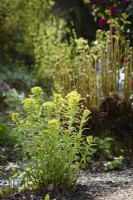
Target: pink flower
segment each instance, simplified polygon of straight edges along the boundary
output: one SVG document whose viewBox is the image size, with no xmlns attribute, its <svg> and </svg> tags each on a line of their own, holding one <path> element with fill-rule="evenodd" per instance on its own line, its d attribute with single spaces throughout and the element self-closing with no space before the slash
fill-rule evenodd
<svg viewBox="0 0 133 200">
<path fill-rule="evenodd" d="M 98 24 L 101 28 L 107 24 L 107 20 L 104 18 L 100 18 L 98 22 Z"/>
<path fill-rule="evenodd" d="M 111 14 L 112 15 L 113 15 L 117 12 L 117 8 L 114 6 L 112 6 L 107 9 L 110 10 Z"/>
</svg>

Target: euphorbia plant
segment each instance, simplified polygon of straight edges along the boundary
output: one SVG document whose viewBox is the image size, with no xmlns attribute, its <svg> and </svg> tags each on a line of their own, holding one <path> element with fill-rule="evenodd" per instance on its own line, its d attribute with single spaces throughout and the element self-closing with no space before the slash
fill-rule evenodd
<svg viewBox="0 0 133 200">
<path fill-rule="evenodd" d="M 44 102 L 44 94 L 43 90 L 39 87 L 35 87 L 31 89 L 32 95 L 23 101 L 23 106 L 25 111 L 25 115 L 20 117 L 18 113 L 12 113 L 12 119 L 15 123 L 14 133 L 17 137 L 18 143 L 22 150 L 23 158 L 27 166 L 24 170 L 28 176 L 28 184 L 33 187 L 37 188 L 42 186 L 46 189 L 50 184 L 57 188 L 68 187 L 72 185 L 76 180 L 78 176 L 78 172 L 81 162 L 86 159 L 80 159 L 80 156 L 84 157 L 88 154 L 89 148 L 86 153 L 86 145 L 82 137 L 83 126 L 84 126 L 88 118 L 90 111 L 85 108 L 83 112 L 83 108 L 80 104 L 80 95 L 75 91 L 73 91 L 64 98 L 59 94 L 53 94 L 53 101 Z M 93 143 L 92 139 L 89 143 Z M 91 147 L 91 144 L 88 145 Z"/>
</svg>

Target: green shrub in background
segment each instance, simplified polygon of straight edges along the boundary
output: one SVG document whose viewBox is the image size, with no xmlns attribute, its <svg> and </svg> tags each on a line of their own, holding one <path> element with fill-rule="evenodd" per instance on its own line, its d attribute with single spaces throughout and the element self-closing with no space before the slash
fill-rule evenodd
<svg viewBox="0 0 133 200">
<path fill-rule="evenodd" d="M 15 127 L 13 133 L 17 138 L 17 142 L 20 146 L 22 148 L 23 158 L 27 166 L 24 170 L 25 180 L 25 184 L 29 185 L 29 186 L 34 188 L 38 187 L 42 187 L 46 189 L 51 183 L 54 188 L 62 188 L 71 186 L 77 180 L 79 168 L 82 163 L 83 166 L 85 158 L 93 144 L 93 138 L 89 139 L 85 142 L 82 137 L 83 127 L 88 119 L 90 111 L 85 109 L 85 110 L 81 112 L 82 106 L 79 105 L 80 99 L 80 95 L 75 91 L 73 91 L 64 98 L 58 94 L 53 94 L 53 101 L 44 102 L 44 94 L 43 90 L 39 87 L 35 87 L 31 89 L 32 95 L 23 101 L 23 106 L 25 111 L 25 115 L 20 117 L 18 113 L 12 113 L 12 119 L 15 123 Z"/>
<path fill-rule="evenodd" d="M 102 156 L 106 156 L 108 158 L 112 158 L 111 145 L 111 141 L 113 141 L 113 139 L 109 137 L 102 138 L 96 137 L 94 138 L 94 142 L 96 145 L 96 155 Z"/>
<path fill-rule="evenodd" d="M 124 167 L 123 163 L 124 165 L 123 161 L 124 157 L 122 156 L 118 156 L 120 157 L 114 157 L 113 161 L 108 162 L 104 164 L 104 168 L 106 171 L 109 170 L 122 169 L 123 165 Z"/>
<path fill-rule="evenodd" d="M 11 4 L 9 0 L 5 1 L 0 1 L 0 8 L 3 12 L 1 21 L 0 32 L 5 38 L 3 41 L 3 45 L 1 48 L 2 52 L 6 52 L 4 54 L 5 60 L 13 64 L 18 62 L 17 68 L 22 64 L 32 72 L 35 71 L 36 76 L 40 84 L 45 88 L 45 92 L 51 94 L 50 91 L 51 89 L 52 91 L 53 83 L 52 77 L 56 61 L 65 56 L 67 59 L 67 63 L 73 68 L 79 61 L 78 53 L 75 47 L 75 40 L 70 35 L 69 41 L 66 41 L 67 35 L 71 33 L 66 26 L 66 22 L 61 18 L 57 19 L 51 11 L 54 4 L 53 0 L 42 1 L 42 0 L 37 1 L 35 0 L 26 1 L 18 0 L 20 1 L 15 0 Z"/>
<path fill-rule="evenodd" d="M 9 125 L 5 123 L 1 123 L 0 121 L 0 144 L 1 150 L 2 150 L 3 147 L 3 149 L 6 147 L 11 148 L 13 148 L 15 144 L 16 140 L 15 142 L 15 137 L 13 136 L 11 136 L 11 132 L 9 128 Z M 3 160 L 3 162 L 7 162 L 7 156 L 5 152 L 4 151 L 4 150 L 3 151 L 1 151 L 1 152 L 0 159 L 1 163 Z"/>
<path fill-rule="evenodd" d="M 50 90 L 52 89 L 53 85 L 53 81 L 52 76 L 53 78 L 53 72 L 55 64 L 57 60 L 58 56 L 62 54 L 62 52 L 65 53 L 65 47 L 64 49 L 61 42 L 63 35 L 65 32 L 63 29 L 65 28 L 64 21 L 59 20 L 57 24 L 57 20 L 52 17 L 50 17 L 47 22 L 43 23 L 41 23 L 35 37 L 34 42 L 34 49 L 35 63 L 35 67 L 37 74 L 37 76 L 40 81 L 45 88 L 45 92 L 46 92 L 50 94 Z"/>
<path fill-rule="evenodd" d="M 47 31 L 47 24 L 49 28 L 51 26 L 52 26 L 49 19 L 52 14 L 51 10 L 53 5 L 54 5 L 54 0 L 48 0 L 44 1 L 40 0 L 28 0 L 30 1 L 22 0 L 15 0 L 11 2 L 10 0 L 9 0 L 3 1 L 4 0 L 0 1 L 0 9 L 1 13 L 0 20 L 1 18 L 0 27 L 0 33 L 1 37 L 0 42 L 0 49 L 2 53 L 2 58 L 1 56 L 2 62 L 3 62 L 9 65 L 12 71 L 12 65 L 15 65 L 17 69 L 21 68 L 22 65 L 29 70 L 30 74 L 39 74 L 35 68 L 36 62 L 38 65 L 38 61 L 34 60 L 38 57 L 34 54 L 34 41 L 36 41 L 36 37 L 38 34 L 38 30 L 40 30 L 40 24 L 43 24 L 43 27 L 45 27 L 45 31 L 43 32 Z M 46 86 L 47 92 L 49 89 L 50 91 L 49 86 L 51 86 L 51 78 L 45 76 L 46 80 L 41 81 L 42 85 Z M 51 70 L 53 66 L 52 65 L 49 71 L 49 74 L 51 74 Z M 39 78 L 39 82 L 41 78 L 41 76 L 40 75 Z M 25 82 L 25 78 L 24 76 L 24 80 Z"/>
<path fill-rule="evenodd" d="M 57 20 L 55 17 L 50 17 L 47 22 L 43 23 L 41 23 L 37 33 L 34 40 L 34 48 L 35 62 L 35 66 L 37 73 L 39 79 L 42 80 L 43 84 L 45 85 L 45 90 L 46 90 L 48 86 L 48 89 L 53 88 L 53 77 L 56 71 L 55 66 L 56 64 L 60 63 L 60 59 L 62 61 L 60 66 L 63 71 L 65 72 L 66 66 L 68 66 L 76 71 L 80 62 L 81 62 L 81 56 L 76 46 L 77 39 L 74 31 L 74 29 L 72 34 L 69 39 L 68 41 L 66 38 L 67 34 L 70 34 L 70 29 L 66 28 L 66 24 L 64 20 L 62 19 Z"/>
<path fill-rule="evenodd" d="M 33 37 L 37 30 L 40 23 L 43 22 L 47 21 L 47 17 L 52 14 L 51 13 L 51 7 L 53 6 L 54 2 L 53 0 L 48 0 L 44 1 L 40 0 L 28 0 L 30 1 L 22 0 L 15 0 L 11 2 L 10 0 L 1 0 L 0 3 L 0 9 L 1 13 L 0 20 L 1 18 L 0 28 L 0 32 L 3 39 L 1 42 L 1 49 L 7 58 L 13 59 L 13 63 L 17 58 L 20 61 L 24 60 L 28 63 L 31 58 L 33 59 Z"/>
<path fill-rule="evenodd" d="M 5 144 L 9 138 L 9 131 L 7 126 L 5 125 L 7 124 L 1 123 L 0 124 L 0 145 L 3 145 L 1 146 L 5 145 Z"/>
</svg>

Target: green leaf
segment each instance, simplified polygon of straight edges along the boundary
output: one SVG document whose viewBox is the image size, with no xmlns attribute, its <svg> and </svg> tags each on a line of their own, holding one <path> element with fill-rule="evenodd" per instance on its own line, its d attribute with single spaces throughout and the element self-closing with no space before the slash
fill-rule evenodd
<svg viewBox="0 0 133 200">
<path fill-rule="evenodd" d="M 90 144 L 91 144 L 93 140 L 93 136 L 87 136 L 86 140 L 87 138 L 87 143 Z"/>
<path fill-rule="evenodd" d="M 44 200 L 50 200 L 50 195 L 48 193 L 44 198 Z"/>
</svg>

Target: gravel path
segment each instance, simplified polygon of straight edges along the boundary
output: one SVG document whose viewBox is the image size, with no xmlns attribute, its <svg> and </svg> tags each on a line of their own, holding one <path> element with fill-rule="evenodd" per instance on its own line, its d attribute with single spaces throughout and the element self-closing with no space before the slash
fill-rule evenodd
<svg viewBox="0 0 133 200">
<path fill-rule="evenodd" d="M 126 169 L 126 170 L 110 172 L 95 173 L 95 174 L 87 172 L 82 172 L 78 181 L 80 184 L 85 185 L 88 187 L 88 194 L 90 194 L 94 200 L 133 200 L 133 169 Z"/>
<path fill-rule="evenodd" d="M 100 172 L 92 173 L 91 174 L 89 170 L 83 171 L 81 171 L 80 174 L 79 178 L 75 187 L 69 190 L 65 191 L 61 193 L 57 193 L 53 195 L 52 195 L 50 200 L 133 200 L 133 168 L 131 169 L 127 169 L 119 171 L 105 172 Z M 38 191 L 36 192 L 29 193 L 27 194 L 23 193 L 23 194 L 19 193 L 11 197 L 7 197 L 1 199 L 3 200 L 23 200 L 21 199 L 30 200 L 44 200 L 44 191 Z"/>
</svg>

